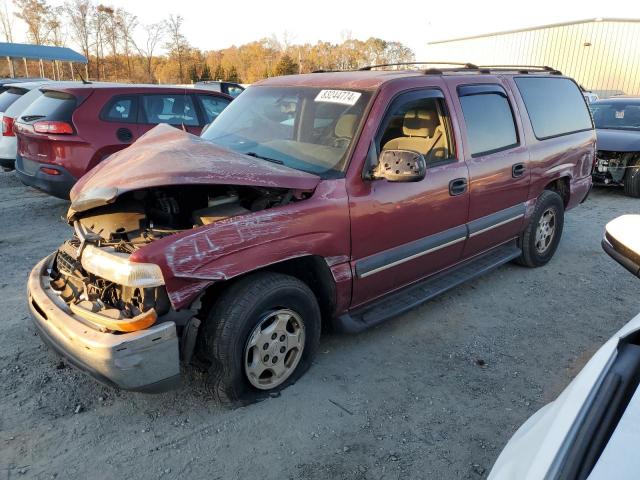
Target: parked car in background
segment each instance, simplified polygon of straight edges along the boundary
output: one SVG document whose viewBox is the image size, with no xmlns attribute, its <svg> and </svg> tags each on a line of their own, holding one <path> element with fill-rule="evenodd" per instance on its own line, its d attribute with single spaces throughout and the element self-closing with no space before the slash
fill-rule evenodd
<svg viewBox="0 0 640 480">
<path fill-rule="evenodd" d="M 596 184 L 623 186 L 625 194 L 634 197 L 640 197 L 640 97 L 624 97 L 620 96 L 594 102 L 590 105 L 597 133 L 597 157 L 593 173 L 593 179 Z"/>
<path fill-rule="evenodd" d="M 85 175 L 72 190 L 67 220 L 73 228 L 72 238 L 34 268 L 28 281 L 29 305 L 41 337 L 86 372 L 108 383 L 130 390 L 157 391 L 177 385 L 181 361 L 188 363 L 194 354 L 209 371 L 210 391 L 223 402 L 249 399 L 287 387 L 310 367 L 318 348 L 322 323 L 344 332 L 358 332 L 382 322 L 513 259 L 527 267 L 541 267 L 553 257 L 563 232 L 564 213 L 582 203 L 590 191 L 596 132 L 577 83 L 555 71 L 467 67 L 454 69 L 336 72 L 270 78 L 246 89 L 199 138 L 162 124 Z"/>
<path fill-rule="evenodd" d="M 6 90 L 13 84 L 18 83 L 22 83 L 42 81 L 50 81 L 46 78 L 36 77 L 18 77 L 16 78 L 4 78 L 0 79 L 0 93 Z"/>
<path fill-rule="evenodd" d="M 235 98 L 242 93 L 246 88 L 237 83 L 224 81 L 200 81 L 194 84 L 196 88 L 202 88 L 209 89 L 227 94 Z"/>
<path fill-rule="evenodd" d="M 228 95 L 203 89 L 189 89 L 163 86 L 116 84 L 105 83 L 43 88 L 44 93 L 26 108 L 15 122 L 14 130 L 17 136 L 16 173 L 22 182 L 60 198 L 68 198 L 70 189 L 80 177 L 110 155 L 126 147 L 158 123 L 166 123 L 198 135 L 205 124 L 210 124 L 233 99 Z"/>
<path fill-rule="evenodd" d="M 489 476 L 491 480 L 549 479 L 636 480 L 640 469 L 640 456 L 636 453 L 640 441 L 640 314 L 621 329 L 599 349 L 582 370 L 556 400 L 542 408 L 523 424 L 506 445 L 496 462 Z M 610 222 L 606 227 L 602 244 L 605 251 L 634 275 L 638 276 L 640 269 L 640 215 L 625 215 Z"/>
<path fill-rule="evenodd" d="M 2 97 L 6 95 L 11 95 L 16 98 L 11 98 L 12 103 L 0 114 L 0 120 L 2 127 L 2 133 L 0 139 L 0 166 L 6 171 L 14 169 L 17 146 L 15 134 L 13 129 L 15 118 L 31 103 L 43 93 L 38 88 L 42 86 L 51 83 L 50 81 L 35 81 L 37 82 L 18 83 L 12 84 L 10 88 L 0 95 L 0 105 L 6 102 Z"/>
</svg>

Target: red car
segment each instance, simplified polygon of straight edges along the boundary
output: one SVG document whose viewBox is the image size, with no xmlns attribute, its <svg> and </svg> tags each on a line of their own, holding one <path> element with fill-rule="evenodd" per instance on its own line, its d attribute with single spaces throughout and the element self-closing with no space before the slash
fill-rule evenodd
<svg viewBox="0 0 640 480">
<path fill-rule="evenodd" d="M 174 385 L 180 374 L 180 362 L 188 363 L 195 353 L 200 366 L 206 366 L 212 392 L 223 401 L 251 399 L 293 383 L 313 363 L 323 325 L 354 333 L 370 327 L 511 260 L 532 268 L 550 262 L 561 239 L 565 212 L 585 201 L 591 187 L 591 171 L 595 156 L 595 133 L 588 109 L 577 83 L 551 69 L 494 69 L 469 66 L 451 70 L 333 72 L 270 78 L 246 89 L 199 138 L 162 124 L 82 178 L 73 189 L 67 219 L 72 228 L 71 238 L 34 268 L 28 281 L 29 305 L 41 337 L 76 365 L 106 383 L 133 390 L 158 391 Z"/>
<path fill-rule="evenodd" d="M 117 84 L 87 84 L 67 87 L 43 88 L 45 93 L 27 108 L 16 122 L 14 128 L 17 135 L 17 155 L 15 165 L 17 175 L 24 184 L 35 187 L 57 197 L 67 199 L 71 188 L 80 177 L 111 154 L 126 147 L 151 128 L 160 123 L 167 123 L 197 135 L 231 102 L 232 98 L 225 94 L 205 89 L 192 89 L 164 86 Z"/>
</svg>

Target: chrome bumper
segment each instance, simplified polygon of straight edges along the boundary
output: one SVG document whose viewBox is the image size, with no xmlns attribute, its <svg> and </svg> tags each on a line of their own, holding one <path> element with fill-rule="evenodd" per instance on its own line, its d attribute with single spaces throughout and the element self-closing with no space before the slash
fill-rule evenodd
<svg viewBox="0 0 640 480">
<path fill-rule="evenodd" d="M 117 335 L 98 331 L 88 326 L 72 312 L 50 287 L 47 267 L 54 255 L 50 255 L 38 263 L 30 273 L 28 281 L 28 300 L 34 323 L 43 341 L 49 345 L 76 367 L 105 384 L 128 390 L 152 393 L 162 392 L 178 386 L 180 382 L 180 369 L 178 339 L 174 322 L 159 323 L 145 330 Z"/>
</svg>

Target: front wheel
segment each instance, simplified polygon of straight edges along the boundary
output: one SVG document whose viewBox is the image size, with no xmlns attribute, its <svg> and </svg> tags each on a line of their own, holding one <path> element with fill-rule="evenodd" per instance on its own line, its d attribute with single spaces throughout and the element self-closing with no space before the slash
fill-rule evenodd
<svg viewBox="0 0 640 480">
<path fill-rule="evenodd" d="M 557 248 L 562 234 L 564 221 L 564 203 L 561 197 L 556 192 L 545 190 L 538 198 L 534 212 L 529 223 L 519 239 L 522 252 L 521 256 L 516 260 L 519 264 L 530 267 L 538 267 L 546 264 L 553 256 Z"/>
<path fill-rule="evenodd" d="M 214 304 L 205 323 L 200 344 L 200 356 L 208 360 L 210 364 L 207 383 L 217 400 L 225 404 L 252 401 L 264 394 L 274 392 L 293 384 L 310 366 L 318 349 L 321 327 L 321 313 L 314 294 L 305 283 L 291 276 L 275 273 L 258 273 L 244 278 L 229 287 Z"/>
<path fill-rule="evenodd" d="M 636 198 L 640 197 L 640 159 L 630 160 L 627 166 L 627 170 L 624 177 L 624 193 L 628 196 L 634 197 Z"/>
</svg>

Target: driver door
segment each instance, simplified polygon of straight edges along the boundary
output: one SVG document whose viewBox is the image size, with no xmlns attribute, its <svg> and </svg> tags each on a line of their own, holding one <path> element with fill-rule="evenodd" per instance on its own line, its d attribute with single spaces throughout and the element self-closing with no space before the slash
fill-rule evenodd
<svg viewBox="0 0 640 480">
<path fill-rule="evenodd" d="M 433 88 L 401 94 L 393 102 L 376 136 L 374 155 L 386 149 L 400 149 L 417 151 L 427 159 L 426 177 L 419 182 L 399 183 L 382 180 L 363 180 L 363 187 L 350 192 L 352 228 L 352 268 L 354 275 L 352 308 L 447 268 L 461 260 L 466 239 L 466 225 L 469 207 L 468 170 L 464 160 L 456 154 L 448 105 L 441 90 Z"/>
</svg>

